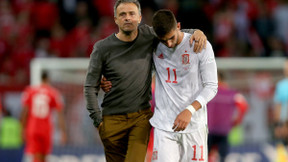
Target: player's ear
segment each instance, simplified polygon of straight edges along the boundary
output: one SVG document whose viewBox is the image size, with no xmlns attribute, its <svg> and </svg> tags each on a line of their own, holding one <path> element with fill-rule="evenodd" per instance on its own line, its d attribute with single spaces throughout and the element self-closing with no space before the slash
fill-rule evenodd
<svg viewBox="0 0 288 162">
<path fill-rule="evenodd" d="M 181 29 L 181 25 L 179 21 L 177 24 L 177 29 L 181 30 L 179 29 Z"/>
</svg>

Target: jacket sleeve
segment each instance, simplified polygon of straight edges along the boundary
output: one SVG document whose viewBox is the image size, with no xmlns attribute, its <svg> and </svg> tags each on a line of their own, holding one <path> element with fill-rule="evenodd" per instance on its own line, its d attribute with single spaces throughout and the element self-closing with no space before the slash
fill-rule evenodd
<svg viewBox="0 0 288 162">
<path fill-rule="evenodd" d="M 191 35 L 194 34 L 194 33 L 196 29 L 181 29 L 181 31 L 186 33 L 190 33 Z"/>
<path fill-rule="evenodd" d="M 84 86 L 84 94 L 86 102 L 86 107 L 90 114 L 89 115 L 92 120 L 95 127 L 98 127 L 99 125 L 102 121 L 102 113 L 97 99 L 100 86 L 101 79 L 102 73 L 102 66 L 103 64 L 101 56 L 104 53 L 101 53 L 100 47 L 98 43 L 96 43 L 90 56 L 90 59 L 85 81 Z"/>
</svg>

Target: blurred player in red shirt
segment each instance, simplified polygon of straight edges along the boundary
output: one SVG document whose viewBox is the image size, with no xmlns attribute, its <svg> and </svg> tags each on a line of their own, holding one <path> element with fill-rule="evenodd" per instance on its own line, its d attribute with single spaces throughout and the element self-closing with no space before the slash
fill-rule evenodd
<svg viewBox="0 0 288 162">
<path fill-rule="evenodd" d="M 21 121 L 23 128 L 24 132 L 23 136 L 26 143 L 25 150 L 25 155 L 31 156 L 34 162 L 46 162 L 46 156 L 51 152 L 52 142 L 52 136 L 53 126 L 50 118 L 51 118 L 52 109 L 56 109 L 58 113 L 58 123 L 62 134 L 61 139 L 61 144 L 66 144 L 66 136 L 65 127 L 62 109 L 63 105 L 62 97 L 58 91 L 49 84 L 48 74 L 45 72 L 41 75 L 42 82 L 39 86 L 30 86 L 25 89 L 22 95 L 22 105 L 23 107 L 21 117 Z"/>
</svg>

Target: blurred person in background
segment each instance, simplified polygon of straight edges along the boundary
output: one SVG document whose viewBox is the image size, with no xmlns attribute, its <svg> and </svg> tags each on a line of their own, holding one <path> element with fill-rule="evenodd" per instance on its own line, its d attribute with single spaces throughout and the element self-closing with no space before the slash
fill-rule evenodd
<svg viewBox="0 0 288 162">
<path fill-rule="evenodd" d="M 141 9 L 138 0 L 117 0 L 114 6 L 114 19 L 119 28 L 119 32 L 112 34 L 106 38 L 96 43 L 92 52 L 84 86 L 85 98 L 87 102 L 86 108 L 89 112 L 94 125 L 98 130 L 104 147 L 106 160 L 109 162 L 119 162 L 124 161 L 143 162 L 145 159 L 151 126 L 148 122 L 152 115 L 150 102 L 151 98 L 152 54 L 154 49 L 158 43 L 152 28 L 146 25 L 139 26 L 141 19 Z M 110 91 L 106 93 L 100 110 L 99 104 L 97 99 L 100 86 L 100 81 L 103 74 L 111 82 L 113 86 Z M 192 36 L 191 40 L 197 39 L 199 42 L 198 46 L 195 46 L 195 51 L 201 51 L 206 41 L 206 37 L 202 31 L 196 30 Z M 193 34 L 195 30 L 190 30 Z"/>
<path fill-rule="evenodd" d="M 23 155 L 22 144 L 22 128 L 19 119 L 12 115 L 10 110 L 8 109 L 3 107 L 2 110 L 3 115 L 0 119 L 0 161 L 11 162 L 16 162 L 21 161 L 22 155 Z"/>
<path fill-rule="evenodd" d="M 23 134 L 23 138 L 25 141 L 25 159 L 28 162 L 44 162 L 47 160 L 46 157 L 51 151 L 52 147 L 52 134 L 53 128 L 51 120 L 51 115 L 53 109 L 57 110 L 58 114 L 58 125 L 60 129 L 62 134 L 60 143 L 63 145 L 65 144 L 67 139 L 66 134 L 65 125 L 63 115 L 63 100 L 61 95 L 58 90 L 53 87 L 49 84 L 49 77 L 47 72 L 43 72 L 41 78 L 42 81 L 40 85 L 36 86 L 30 86 L 25 89 L 22 95 L 22 103 L 23 107 L 21 115 L 21 121 L 24 132 Z"/>
<path fill-rule="evenodd" d="M 3 149 L 18 149 L 22 146 L 21 125 L 21 124 L 17 118 L 13 117 L 8 109 L 2 109 L 3 113 L 3 116 L 1 120 L 0 121 L 0 148 Z"/>
<path fill-rule="evenodd" d="M 213 153 L 218 153 L 220 157 L 220 162 L 224 162 L 227 155 L 229 151 L 229 147 L 228 138 L 229 133 L 233 127 L 236 127 L 241 124 L 244 116 L 248 109 L 248 104 L 244 96 L 235 90 L 232 89 L 226 84 L 224 75 L 222 72 L 218 72 L 218 92 L 216 96 L 208 104 L 208 126 L 209 130 L 208 141 L 208 149 L 210 159 L 215 158 Z M 209 161 L 212 162 L 213 160 Z"/>
<path fill-rule="evenodd" d="M 2 108 L 3 110 L 2 105 L 2 98 L 0 93 L 0 119 L 1 121 L 2 113 Z"/>
<path fill-rule="evenodd" d="M 277 141 L 287 146 L 288 144 L 288 60 L 286 57 L 283 68 L 284 76 L 285 78 L 277 82 L 274 97 L 274 117 L 275 121 L 274 135 Z"/>
</svg>

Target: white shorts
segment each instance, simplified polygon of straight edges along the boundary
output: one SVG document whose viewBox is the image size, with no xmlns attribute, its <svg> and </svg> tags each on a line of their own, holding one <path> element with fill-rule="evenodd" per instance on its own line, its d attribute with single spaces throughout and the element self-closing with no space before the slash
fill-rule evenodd
<svg viewBox="0 0 288 162">
<path fill-rule="evenodd" d="M 193 133 L 185 133 L 169 132 L 154 128 L 154 142 L 153 147 L 152 162 L 208 162 L 208 154 L 207 139 L 208 131 L 207 127 L 204 127 Z"/>
</svg>

